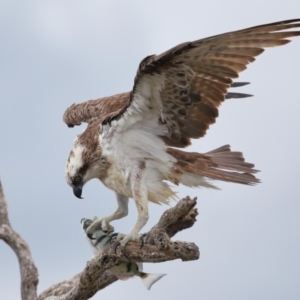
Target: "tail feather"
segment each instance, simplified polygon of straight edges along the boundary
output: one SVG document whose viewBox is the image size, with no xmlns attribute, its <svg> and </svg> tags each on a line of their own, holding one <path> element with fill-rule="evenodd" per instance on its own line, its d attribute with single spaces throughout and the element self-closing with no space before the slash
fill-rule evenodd
<svg viewBox="0 0 300 300">
<path fill-rule="evenodd" d="M 146 273 L 142 273 L 140 277 L 143 283 L 148 290 L 150 290 L 151 286 L 160 279 L 167 274 L 156 274 Z"/>
<path fill-rule="evenodd" d="M 241 152 L 234 152 L 230 150 L 230 146 L 229 145 L 225 145 L 221 147 L 212 151 L 205 153 L 205 155 L 207 155 L 212 158 L 213 162 L 218 165 L 218 168 L 222 169 L 231 170 L 248 173 L 256 173 L 259 171 L 255 169 L 254 168 L 254 164 L 246 162 Z"/>
<path fill-rule="evenodd" d="M 177 160 L 175 166 L 181 170 L 183 174 L 189 174 L 190 179 L 192 174 L 194 174 L 193 183 L 190 185 L 195 185 L 195 176 L 198 177 L 198 185 L 202 185 L 202 176 L 211 179 L 237 183 L 249 185 L 253 185 L 260 182 L 253 174 L 259 171 L 254 169 L 254 165 L 245 161 L 242 152 L 232 152 L 229 145 L 225 145 L 204 154 L 202 154 L 193 152 L 191 153 L 172 148 L 168 149 L 169 154 L 173 155 Z M 182 176 L 183 179 L 182 184 L 189 185 L 186 181 L 187 176 Z"/>
</svg>

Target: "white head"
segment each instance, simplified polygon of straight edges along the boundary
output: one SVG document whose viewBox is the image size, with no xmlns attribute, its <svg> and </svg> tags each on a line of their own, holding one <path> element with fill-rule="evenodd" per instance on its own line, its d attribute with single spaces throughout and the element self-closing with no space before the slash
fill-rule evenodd
<svg viewBox="0 0 300 300">
<path fill-rule="evenodd" d="M 84 133 L 79 135 L 71 151 L 67 162 L 65 175 L 67 183 L 73 188 L 74 195 L 81 199 L 82 189 L 85 183 L 94 178 L 101 178 L 105 172 L 106 168 L 107 168 L 105 159 L 101 157 L 101 148 L 99 142 L 99 137 L 90 139 L 92 138 Z"/>
</svg>

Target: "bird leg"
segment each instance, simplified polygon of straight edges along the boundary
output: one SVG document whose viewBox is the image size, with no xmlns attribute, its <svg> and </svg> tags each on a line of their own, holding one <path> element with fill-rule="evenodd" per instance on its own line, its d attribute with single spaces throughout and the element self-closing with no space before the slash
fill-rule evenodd
<svg viewBox="0 0 300 300">
<path fill-rule="evenodd" d="M 123 217 L 127 216 L 128 212 L 128 197 L 116 193 L 116 195 L 118 206 L 117 210 L 112 214 L 106 217 L 99 219 L 95 220 L 87 229 L 86 232 L 87 236 L 91 239 L 93 239 L 92 235 L 95 230 L 98 226 L 102 226 L 101 227 L 104 232 L 112 232 L 114 231 L 114 227 L 109 223 L 114 220 L 123 218 Z"/>
<path fill-rule="evenodd" d="M 138 219 L 134 227 L 129 234 L 124 237 L 120 243 L 121 248 L 124 248 L 129 241 L 134 240 L 139 241 L 140 239 L 139 232 L 144 226 L 147 222 L 149 218 L 148 211 L 148 195 L 147 188 L 145 182 L 145 162 L 140 162 L 138 166 L 133 171 L 131 175 L 131 188 L 134 201 L 135 201 L 138 212 Z"/>
</svg>

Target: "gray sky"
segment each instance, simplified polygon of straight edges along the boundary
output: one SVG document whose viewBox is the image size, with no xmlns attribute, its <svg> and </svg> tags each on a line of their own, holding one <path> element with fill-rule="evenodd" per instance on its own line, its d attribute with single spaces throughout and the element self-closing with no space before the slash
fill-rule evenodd
<svg viewBox="0 0 300 300">
<path fill-rule="evenodd" d="M 69 129 L 62 121 L 64 110 L 72 103 L 114 94 L 131 89 L 138 64 L 145 56 L 162 52 L 179 43 L 265 23 L 300 17 L 300 0 L 277 1 L 266 0 L 254 1 L 75 1 L 24 1 L 2 0 L 0 4 L 0 85 L 0 139 L 0 173 L 9 205 L 10 218 L 13 226 L 28 242 L 40 275 L 39 292 L 81 271 L 92 255 L 91 251 L 82 234 L 79 221 L 82 217 L 105 216 L 116 208 L 114 194 L 95 180 L 85 186 L 83 200 L 76 199 L 64 178 L 65 163 L 76 135 L 86 127 Z M 229 143 L 234 150 L 243 151 L 247 161 L 255 163 L 262 183 L 252 188 L 228 183 L 220 183 L 221 191 L 179 188 L 179 196 L 198 196 L 199 220 L 192 229 L 180 233 L 175 239 L 195 242 L 200 248 L 201 256 L 198 261 L 185 263 L 178 261 L 144 266 L 145 271 L 168 274 L 147 291 L 138 278 L 113 284 L 93 298 L 152 299 L 183 299 L 189 296 L 200 299 L 298 299 L 300 294 L 300 241 L 299 234 L 300 222 L 299 161 L 300 145 L 299 91 L 300 75 L 300 38 L 295 38 L 293 42 L 285 46 L 267 50 L 239 78 L 252 83 L 238 91 L 254 94 L 252 98 L 228 101 L 220 108 L 220 116 L 205 138 L 194 142 L 190 150 L 204 152 Z M 0 299 L 19 299 L 19 271 L 15 255 L 9 247 L 0 241 Z M 137 215 L 135 206 L 131 200 L 129 217 L 113 223 L 117 231 L 127 232 L 133 227 Z M 167 207 L 150 204 L 150 218 L 145 231 L 153 226 Z"/>
</svg>

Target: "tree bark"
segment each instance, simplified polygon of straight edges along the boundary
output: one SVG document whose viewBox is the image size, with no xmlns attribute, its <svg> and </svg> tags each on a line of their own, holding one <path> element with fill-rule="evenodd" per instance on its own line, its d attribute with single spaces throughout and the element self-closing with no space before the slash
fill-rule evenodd
<svg viewBox="0 0 300 300">
<path fill-rule="evenodd" d="M 21 238 L 19 234 L 14 231 L 10 224 L 8 215 L 7 204 L 4 193 L 1 181 L 0 182 L 0 239 L 3 239 L 13 250 L 17 256 L 19 262 L 21 279 L 21 294 L 22 300 L 31 300 L 35 299 L 37 295 L 38 273 L 37 268 L 36 268 L 29 248 L 26 242 Z"/>
<path fill-rule="evenodd" d="M 111 247 L 88 262 L 83 271 L 70 279 L 61 282 L 52 286 L 43 292 L 37 298 L 38 273 L 31 256 L 29 248 L 25 241 L 13 230 L 10 224 L 7 209 L 7 203 L 5 199 L 1 183 L 0 181 L 0 238 L 4 240 L 15 252 L 19 260 L 21 275 L 21 290 L 22 300 L 83 300 L 88 299 L 101 290 L 119 279 L 108 270 L 113 266 L 123 262 L 163 262 L 178 259 L 185 261 L 189 261 L 198 259 L 200 255 L 198 247 L 193 243 L 169 240 L 178 232 L 194 225 L 198 213 L 195 207 L 197 198 L 191 199 L 187 197 L 181 200 L 173 207 L 164 212 L 159 221 L 148 233 L 144 234 L 145 245 L 140 249 L 140 243 L 136 242 L 129 242 L 126 246 L 126 253 L 122 252 L 118 247 L 116 253 L 112 247 Z"/>
</svg>

